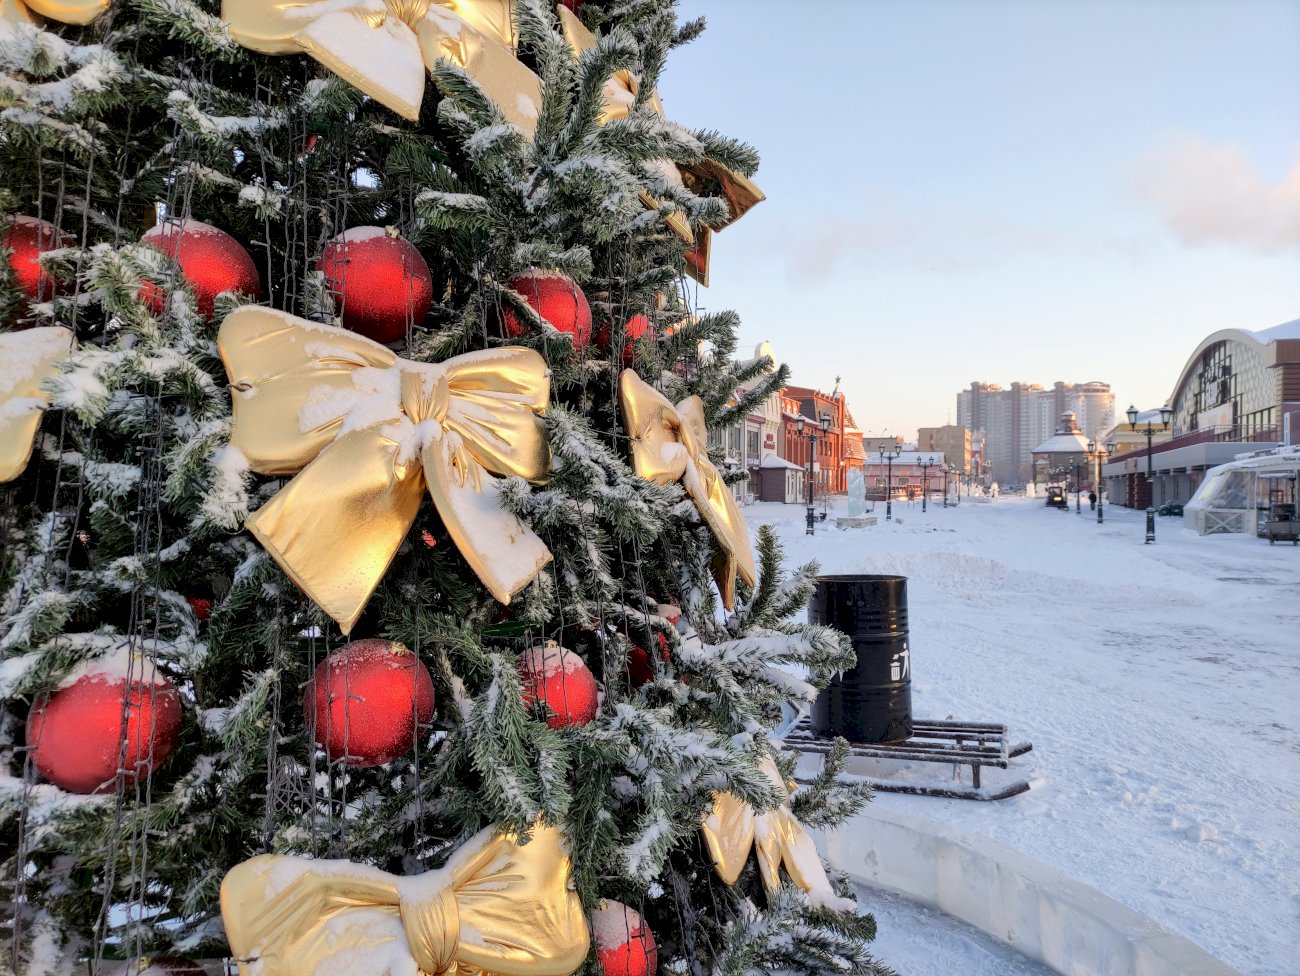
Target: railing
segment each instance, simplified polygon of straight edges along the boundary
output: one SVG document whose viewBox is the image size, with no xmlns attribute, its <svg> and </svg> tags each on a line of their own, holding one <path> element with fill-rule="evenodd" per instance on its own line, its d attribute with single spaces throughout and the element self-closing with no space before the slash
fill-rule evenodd
<svg viewBox="0 0 1300 976">
<path fill-rule="evenodd" d="M 1205 443 L 1274 443 L 1281 441 L 1281 428 L 1277 425 L 1254 427 L 1243 425 L 1230 425 L 1198 429 L 1152 445 L 1153 453 Z M 1135 457 L 1145 457 L 1147 449 L 1145 443 L 1139 447 L 1112 455 L 1106 461 L 1110 463 Z M 1123 432 L 1120 436 L 1126 436 L 1128 432 Z"/>
</svg>

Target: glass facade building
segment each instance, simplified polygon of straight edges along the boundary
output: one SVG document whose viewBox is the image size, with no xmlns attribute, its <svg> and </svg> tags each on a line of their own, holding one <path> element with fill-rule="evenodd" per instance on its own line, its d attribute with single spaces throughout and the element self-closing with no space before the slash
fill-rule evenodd
<svg viewBox="0 0 1300 976">
<path fill-rule="evenodd" d="M 1242 330 L 1226 330 L 1215 333 L 1202 342 L 1189 359 L 1180 376 L 1170 403 L 1173 410 L 1172 428 L 1175 437 L 1198 432 L 1210 440 L 1253 442 L 1281 440 L 1280 431 L 1284 404 L 1287 400 L 1288 348 L 1293 332 L 1300 338 L 1295 322 L 1257 333 Z"/>
</svg>

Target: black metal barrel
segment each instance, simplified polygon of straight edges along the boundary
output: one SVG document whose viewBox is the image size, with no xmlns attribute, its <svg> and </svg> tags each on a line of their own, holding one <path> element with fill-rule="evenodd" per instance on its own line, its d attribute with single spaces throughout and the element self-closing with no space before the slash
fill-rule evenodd
<svg viewBox="0 0 1300 976">
<path fill-rule="evenodd" d="M 881 743 L 907 740 L 913 733 L 906 577 L 883 575 L 838 575 L 820 577 L 809 611 L 809 622 L 831 626 L 851 637 L 857 658 L 856 666 L 831 682 L 814 703 L 811 718 L 812 729 L 818 736 L 841 736 L 854 743 Z"/>
</svg>

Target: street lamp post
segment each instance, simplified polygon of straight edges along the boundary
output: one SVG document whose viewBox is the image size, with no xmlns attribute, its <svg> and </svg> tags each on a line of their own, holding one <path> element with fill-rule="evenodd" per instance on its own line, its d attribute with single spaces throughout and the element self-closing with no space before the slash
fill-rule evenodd
<svg viewBox="0 0 1300 976">
<path fill-rule="evenodd" d="M 892 461 L 901 455 L 901 448 L 896 445 L 889 451 L 881 450 L 881 457 L 887 462 L 886 507 L 886 520 L 892 520 Z"/>
<path fill-rule="evenodd" d="M 948 500 L 949 488 L 948 481 L 950 469 L 950 465 L 946 464 L 941 469 L 943 480 L 943 506 L 946 510 L 948 506 Z"/>
<path fill-rule="evenodd" d="M 1093 481 L 1094 485 L 1093 489 L 1097 498 L 1097 524 L 1103 524 L 1103 513 L 1104 495 L 1102 473 L 1102 468 L 1105 458 L 1114 451 L 1114 441 L 1108 442 L 1104 445 L 1090 439 L 1088 446 L 1088 450 L 1095 464 L 1095 475 Z"/>
<path fill-rule="evenodd" d="M 1146 422 L 1144 428 L 1140 430 L 1137 425 L 1138 411 L 1133 404 L 1126 412 L 1132 432 L 1144 434 L 1147 440 L 1147 473 L 1146 480 L 1148 491 L 1148 505 L 1146 509 L 1146 521 L 1145 544 L 1155 543 L 1155 510 L 1153 506 L 1153 438 L 1154 434 L 1168 429 L 1172 415 L 1172 410 L 1167 404 L 1160 408 L 1161 424 L 1159 428 L 1153 427 L 1150 419 Z"/>
<path fill-rule="evenodd" d="M 928 469 L 936 464 L 931 456 L 917 463 L 922 470 L 923 484 L 922 498 L 923 500 L 923 513 L 927 511 L 928 488 Z"/>
<path fill-rule="evenodd" d="M 1074 474 L 1076 494 L 1076 514 L 1081 514 L 1081 480 L 1079 459 L 1072 456 L 1071 461 L 1074 466 Z"/>
<path fill-rule="evenodd" d="M 808 434 L 804 435 L 805 419 L 802 415 L 796 418 L 796 432 L 806 437 L 810 445 L 806 498 L 806 534 L 811 535 L 815 534 L 815 522 L 825 518 L 825 512 L 819 519 L 814 512 L 814 462 L 819 428 L 823 436 L 828 432 L 832 419 L 828 413 L 822 413 L 819 418 L 818 425 L 813 427 Z"/>
</svg>

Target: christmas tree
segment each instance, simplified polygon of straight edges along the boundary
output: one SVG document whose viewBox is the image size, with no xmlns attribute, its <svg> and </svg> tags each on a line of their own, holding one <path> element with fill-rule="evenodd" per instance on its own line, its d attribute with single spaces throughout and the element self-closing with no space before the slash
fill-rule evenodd
<svg viewBox="0 0 1300 976">
<path fill-rule="evenodd" d="M 654 89 L 673 49 L 699 36 L 703 22 L 678 23 L 671 0 L 429 2 L 425 0 L 0 0 L 0 658 L 0 887 L 9 969 L 21 973 L 144 971 L 151 956 L 232 957 L 244 972 L 487 973 L 886 973 L 866 952 L 875 924 L 819 861 L 805 828 L 835 826 L 867 799 L 863 789 L 836 783 L 842 750 L 797 793 L 773 729 L 853 657 L 838 632 L 797 622 L 814 584 L 815 565 L 784 576 L 776 537 L 760 530 L 756 552 L 709 440 L 789 379 L 765 361 L 735 365 L 736 315 L 694 315 L 690 279 L 707 279 L 710 237 L 758 199 L 755 152 L 730 138 L 669 122 Z"/>
</svg>

